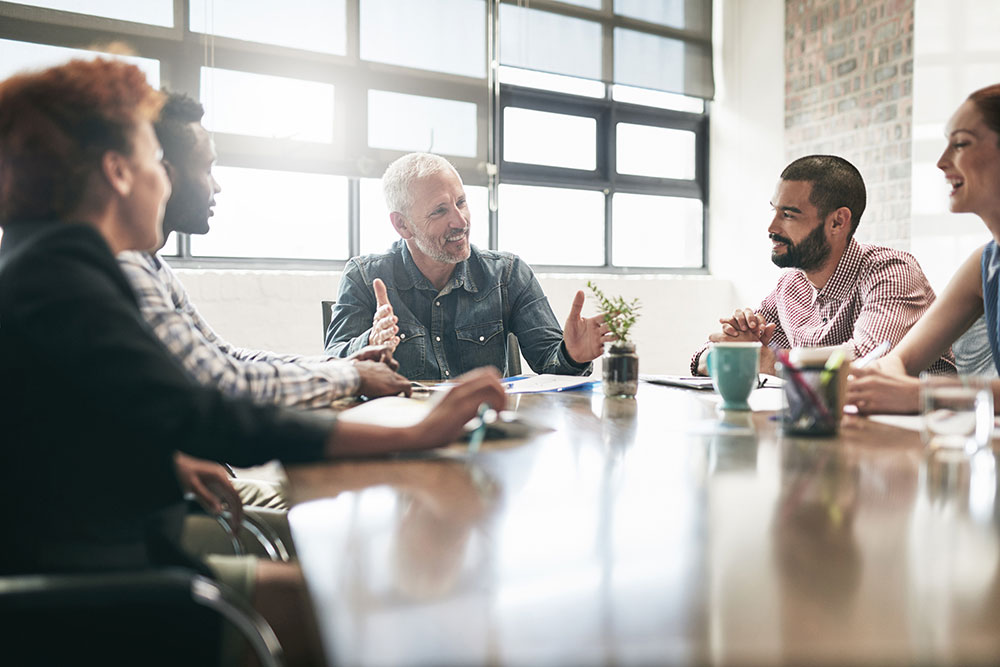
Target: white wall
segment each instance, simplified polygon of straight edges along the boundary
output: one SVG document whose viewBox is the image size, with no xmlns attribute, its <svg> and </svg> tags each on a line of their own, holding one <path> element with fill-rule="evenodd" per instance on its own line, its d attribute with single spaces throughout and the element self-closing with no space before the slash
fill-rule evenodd
<svg viewBox="0 0 1000 667">
<path fill-rule="evenodd" d="M 979 218 L 971 214 L 950 214 L 947 208 L 947 187 L 942 174 L 935 165 L 945 146 L 944 127 L 950 116 L 971 92 L 986 85 L 1000 82 L 1000 41 L 996 38 L 1000 24 L 1000 4 L 994 0 L 914 0 L 914 78 L 912 196 L 912 237 L 911 248 L 938 294 L 962 261 L 976 248 L 989 240 L 989 234 Z"/>
<path fill-rule="evenodd" d="M 778 271 L 770 264 L 766 229 L 770 215 L 768 203 L 783 164 L 784 36 L 784 4 L 782 0 L 715 0 L 716 81 L 717 95 L 711 110 L 710 147 L 709 256 L 712 276 L 593 276 L 556 274 L 538 276 L 560 322 L 565 318 L 575 290 L 584 288 L 587 278 L 594 279 L 606 293 L 640 298 L 645 306 L 634 332 L 643 373 L 686 373 L 690 355 L 718 325 L 717 318 L 739 305 L 755 305 L 774 283 Z M 284 352 L 318 353 L 322 350 L 321 299 L 335 299 L 340 272 L 224 271 L 178 270 L 195 303 L 220 334 L 236 344 Z M 584 314 L 593 314 L 592 303 L 587 304 Z"/>
<path fill-rule="evenodd" d="M 229 271 L 180 269 L 178 273 L 201 312 L 220 334 L 234 344 L 283 352 L 317 354 L 322 352 L 321 300 L 336 298 L 340 272 Z M 730 283 L 707 276 L 590 276 L 559 274 L 540 274 L 539 279 L 561 323 L 566 316 L 576 290 L 583 289 L 588 278 L 595 280 L 606 293 L 640 298 L 645 306 L 634 331 L 642 372 L 685 374 L 691 352 L 698 347 L 717 318 L 720 306 L 731 301 Z M 594 314 L 593 303 L 587 302 L 583 314 Z"/>
<path fill-rule="evenodd" d="M 774 285 L 779 271 L 769 260 L 770 246 L 766 230 L 771 218 L 769 202 L 784 164 L 784 0 L 716 0 L 714 7 L 716 96 L 711 112 L 710 149 L 710 266 L 712 274 L 735 284 L 734 305 L 755 306 Z"/>
</svg>

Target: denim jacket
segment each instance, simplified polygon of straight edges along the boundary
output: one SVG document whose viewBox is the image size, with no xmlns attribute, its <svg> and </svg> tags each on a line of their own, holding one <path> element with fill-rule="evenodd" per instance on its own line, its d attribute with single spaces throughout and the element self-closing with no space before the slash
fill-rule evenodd
<svg viewBox="0 0 1000 667">
<path fill-rule="evenodd" d="M 439 292 L 419 270 L 402 238 L 384 254 L 374 254 L 350 259 L 342 276 L 339 293 L 326 339 L 326 352 L 335 356 L 346 357 L 368 344 L 376 302 L 372 282 L 380 277 L 386 285 L 388 297 L 398 321 L 400 342 L 394 355 L 400 365 L 399 372 L 410 379 L 448 380 L 476 367 L 492 365 L 506 374 L 507 333 L 512 332 L 517 336 L 523 357 L 535 372 L 574 375 L 590 374 L 592 364 L 576 364 L 566 352 L 561 329 L 543 292 L 530 267 L 511 253 L 476 249 L 472 246 L 470 259 L 457 264 L 449 281 Z"/>
</svg>

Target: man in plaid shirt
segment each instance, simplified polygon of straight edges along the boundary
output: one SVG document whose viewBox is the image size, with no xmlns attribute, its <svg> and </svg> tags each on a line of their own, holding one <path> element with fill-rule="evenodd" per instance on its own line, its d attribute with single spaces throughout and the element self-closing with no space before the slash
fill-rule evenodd
<svg viewBox="0 0 1000 667">
<path fill-rule="evenodd" d="M 197 311 L 174 272 L 153 253 L 126 251 L 118 255 L 119 263 L 136 293 L 143 315 L 161 341 L 194 379 L 201 384 L 217 387 L 227 395 L 247 397 L 261 403 L 310 408 L 328 406 L 335 399 L 356 394 L 372 397 L 411 392 L 410 383 L 386 364 L 396 365 L 387 349 L 373 346 L 362 350 L 349 360 L 326 356 L 308 357 L 237 348 L 219 337 Z M 156 131 L 164 152 L 164 161 L 173 189 L 163 220 L 163 238 L 173 231 L 200 234 L 209 232 L 208 218 L 213 215 L 214 197 L 221 189 L 211 173 L 216 155 L 210 136 L 200 122 L 204 112 L 200 104 L 184 95 L 170 94 L 156 125 Z"/>
<path fill-rule="evenodd" d="M 709 342 L 756 341 L 763 343 L 759 371 L 774 374 L 775 349 L 851 344 L 858 359 L 886 340 L 894 347 L 936 298 L 917 261 L 907 253 L 883 247 L 858 243 L 853 236 L 866 205 L 866 189 L 860 173 L 851 163 L 837 156 L 813 155 L 797 159 L 784 169 L 771 202 L 775 214 L 767 230 L 772 243 L 771 261 L 779 267 L 793 269 L 782 274 L 776 287 L 756 309 L 737 309 L 732 316 L 721 318 L 722 330 L 709 336 Z M 706 375 L 705 345 L 691 357 L 691 373 Z M 955 373 L 951 352 L 931 365 L 930 372 Z"/>
</svg>

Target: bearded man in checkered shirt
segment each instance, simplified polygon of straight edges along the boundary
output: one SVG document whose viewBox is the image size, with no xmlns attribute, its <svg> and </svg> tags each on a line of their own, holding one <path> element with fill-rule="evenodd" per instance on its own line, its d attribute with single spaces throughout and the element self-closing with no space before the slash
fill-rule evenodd
<svg viewBox="0 0 1000 667">
<path fill-rule="evenodd" d="M 936 296 L 916 260 L 909 253 L 857 242 L 853 237 L 866 205 L 866 189 L 860 173 L 850 162 L 837 156 L 813 155 L 795 160 L 783 170 L 771 202 L 775 214 L 767 230 L 772 243 L 771 261 L 779 267 L 792 269 L 781 274 L 776 287 L 756 309 L 744 308 L 720 319 L 721 331 L 709 336 L 709 342 L 758 341 L 762 343 L 760 372 L 774 374 L 775 350 L 797 347 L 818 347 L 849 344 L 858 359 L 886 340 L 894 347 L 931 304 Z M 930 372 L 951 373 L 956 372 L 950 351 L 931 366 Z M 691 359 L 691 373 L 706 376 L 705 345 Z"/>
</svg>

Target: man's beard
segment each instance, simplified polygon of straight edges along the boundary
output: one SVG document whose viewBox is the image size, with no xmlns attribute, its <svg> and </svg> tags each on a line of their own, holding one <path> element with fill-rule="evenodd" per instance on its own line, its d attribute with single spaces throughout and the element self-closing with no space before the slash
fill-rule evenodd
<svg viewBox="0 0 1000 667">
<path fill-rule="evenodd" d="M 419 250 L 429 257 L 433 260 L 438 262 L 456 264 L 469 258 L 469 246 L 465 244 L 465 251 L 460 254 L 447 252 L 447 244 L 443 242 L 440 246 L 436 246 L 434 242 L 421 234 L 414 233 L 414 239 Z M 451 232 L 445 240 L 460 238 L 464 235 L 467 236 L 470 228 L 466 227 L 465 231 L 461 233 Z"/>
<path fill-rule="evenodd" d="M 782 254 L 772 251 L 771 260 L 777 266 L 783 268 L 797 268 L 807 272 L 816 269 L 825 263 L 829 257 L 832 249 L 825 235 L 825 225 L 821 222 L 799 243 L 794 244 L 788 239 L 775 234 L 768 234 L 771 239 L 786 244 L 786 251 Z"/>
</svg>

